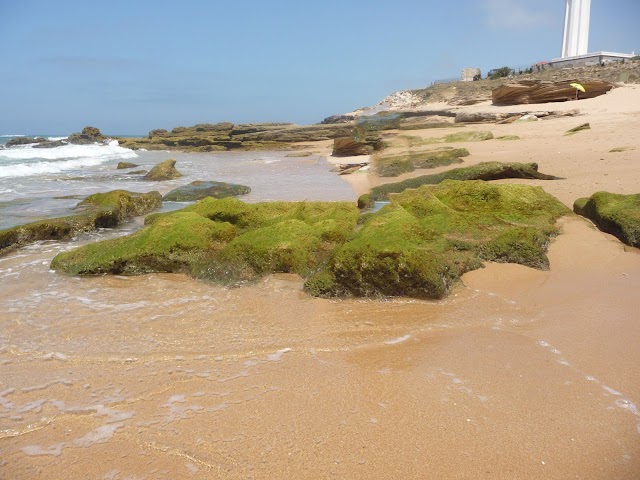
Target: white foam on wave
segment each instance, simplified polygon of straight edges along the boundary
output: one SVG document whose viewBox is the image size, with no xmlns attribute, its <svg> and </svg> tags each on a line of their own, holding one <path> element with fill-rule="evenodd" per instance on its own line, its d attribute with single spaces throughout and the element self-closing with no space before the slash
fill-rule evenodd
<svg viewBox="0 0 640 480">
<path fill-rule="evenodd" d="M 25 135 L 20 135 L 16 134 L 18 135 L 0 135 L 0 138 L 6 138 L 21 137 L 25 137 Z"/>
<path fill-rule="evenodd" d="M 0 156 L 13 160 L 30 160 L 26 162 L 0 166 L 0 177 L 20 177 L 44 174 L 59 173 L 64 171 L 87 167 L 96 166 L 109 160 L 134 158 L 138 156 L 134 151 L 126 148 L 120 147 L 116 139 L 104 145 L 68 145 L 46 149 L 37 149 L 29 146 L 19 148 L 2 150 Z"/>
</svg>

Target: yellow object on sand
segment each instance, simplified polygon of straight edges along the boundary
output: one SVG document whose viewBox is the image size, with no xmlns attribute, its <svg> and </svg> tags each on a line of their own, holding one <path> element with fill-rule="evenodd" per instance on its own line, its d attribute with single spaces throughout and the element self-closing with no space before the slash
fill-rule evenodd
<svg viewBox="0 0 640 480">
<path fill-rule="evenodd" d="M 577 83 L 572 83 L 569 85 L 584 93 L 586 93 L 586 91 L 584 87 L 581 84 Z"/>
</svg>

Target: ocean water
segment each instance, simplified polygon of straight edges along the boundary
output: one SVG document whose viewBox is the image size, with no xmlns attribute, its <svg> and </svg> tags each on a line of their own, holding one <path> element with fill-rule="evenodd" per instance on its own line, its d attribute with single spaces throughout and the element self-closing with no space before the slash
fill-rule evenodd
<svg viewBox="0 0 640 480">
<path fill-rule="evenodd" d="M 137 192 L 159 191 L 163 194 L 176 187 L 197 180 L 212 180 L 243 184 L 251 187 L 253 191 L 242 199 L 249 202 L 280 200 L 356 200 L 354 191 L 334 173 L 330 172 L 329 164 L 320 156 L 301 158 L 286 157 L 284 152 L 231 152 L 198 154 L 161 151 L 135 151 L 118 146 L 116 139 L 102 145 L 69 145 L 53 148 L 34 148 L 30 145 L 7 148 L 3 144 L 15 135 L 1 135 L 0 141 L 0 229 L 41 219 L 70 214 L 79 200 L 93 193 L 122 189 Z M 167 182 L 150 182 L 142 180 L 143 175 L 128 173 L 134 170 L 150 170 L 155 164 L 169 158 L 177 159 L 177 169 L 185 176 Z M 134 169 L 116 170 L 119 161 L 127 161 L 140 165 Z M 183 206 L 169 203 L 163 208 L 174 209 Z M 56 140 L 66 137 L 45 135 L 49 139 Z"/>
</svg>

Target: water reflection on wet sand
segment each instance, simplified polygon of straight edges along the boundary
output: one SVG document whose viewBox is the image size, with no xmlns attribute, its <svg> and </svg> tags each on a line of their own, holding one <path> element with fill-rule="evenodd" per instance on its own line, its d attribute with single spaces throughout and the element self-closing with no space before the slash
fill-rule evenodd
<svg viewBox="0 0 640 480">
<path fill-rule="evenodd" d="M 567 223 L 551 250 L 552 270 L 546 273 L 509 265 L 493 265 L 465 277 L 465 283 L 444 301 L 428 302 L 403 299 L 388 301 L 332 301 L 309 298 L 301 290 L 300 278 L 279 274 L 252 286 L 229 290 L 175 275 L 73 279 L 47 271 L 53 251 L 41 248 L 0 260 L 2 284 L 0 326 L 0 478 L 97 478 L 102 479 L 225 478 L 636 478 L 640 468 L 640 389 L 637 314 L 640 304 L 635 293 L 640 283 L 640 257 L 575 220 Z M 597 242 L 588 267 L 570 263 L 574 256 L 584 255 Z"/>
</svg>

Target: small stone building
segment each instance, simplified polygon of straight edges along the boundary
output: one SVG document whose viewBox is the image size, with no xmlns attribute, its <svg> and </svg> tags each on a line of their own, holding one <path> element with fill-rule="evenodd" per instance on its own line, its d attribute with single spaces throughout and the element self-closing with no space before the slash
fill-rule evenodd
<svg viewBox="0 0 640 480">
<path fill-rule="evenodd" d="M 474 81 L 475 78 L 480 79 L 481 77 L 481 70 L 478 68 L 465 68 L 462 72 L 461 77 L 461 81 Z"/>
</svg>

